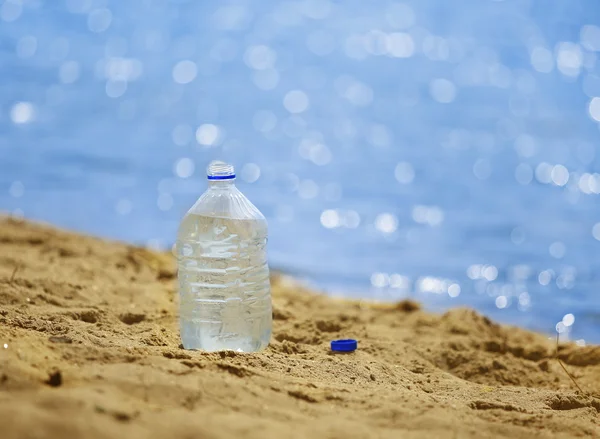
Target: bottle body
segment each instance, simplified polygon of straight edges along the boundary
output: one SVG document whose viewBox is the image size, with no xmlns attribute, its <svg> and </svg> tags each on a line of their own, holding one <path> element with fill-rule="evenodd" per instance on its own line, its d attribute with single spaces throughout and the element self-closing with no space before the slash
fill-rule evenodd
<svg viewBox="0 0 600 439">
<path fill-rule="evenodd" d="M 231 184 L 219 182 L 206 192 L 185 216 L 179 228 L 177 243 L 181 338 L 184 348 L 209 351 L 230 350 L 241 352 L 255 352 L 264 349 L 270 341 L 272 322 L 272 307 L 266 247 L 267 239 L 267 223 L 261 213 Z"/>
</svg>

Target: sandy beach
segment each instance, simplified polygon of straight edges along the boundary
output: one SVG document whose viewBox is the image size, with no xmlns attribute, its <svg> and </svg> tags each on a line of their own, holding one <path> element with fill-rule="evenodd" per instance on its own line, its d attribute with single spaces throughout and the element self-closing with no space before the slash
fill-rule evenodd
<svg viewBox="0 0 600 439">
<path fill-rule="evenodd" d="M 210 353 L 181 350 L 178 332 L 175 264 L 172 256 L 120 243 L 109 242 L 19 220 L 0 218 L 0 418 L 2 439 L 51 438 L 307 438 L 543 438 L 600 437 L 600 371 L 600 346 L 560 345 L 558 356 L 583 390 L 579 391 L 556 359 L 556 343 L 547 336 L 499 325 L 470 309 L 456 309 L 439 316 L 425 312 L 414 302 L 387 304 L 338 300 L 311 292 L 286 276 L 273 275 L 274 334 L 270 345 L 262 354 Z M 359 349 L 353 354 L 331 354 L 329 340 L 350 337 L 359 339 Z"/>
</svg>

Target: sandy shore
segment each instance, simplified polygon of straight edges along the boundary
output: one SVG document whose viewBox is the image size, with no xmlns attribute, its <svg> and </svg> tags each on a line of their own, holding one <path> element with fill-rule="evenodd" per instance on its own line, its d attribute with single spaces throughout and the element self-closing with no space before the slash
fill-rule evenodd
<svg viewBox="0 0 600 439">
<path fill-rule="evenodd" d="M 0 218 L 0 435 L 3 439 L 48 438 L 279 438 L 523 438 L 600 437 L 600 391 L 600 347 L 561 346 L 560 357 L 584 392 L 578 391 L 555 358 L 555 344 L 543 336 L 494 323 L 470 309 L 457 309 L 440 316 L 423 312 L 412 301 L 386 306 L 360 302 L 340 301 L 316 295 L 282 276 L 273 276 L 274 334 L 270 347 L 261 354 L 203 353 L 179 349 L 174 262 L 171 256 L 19 221 Z M 327 342 L 340 337 L 357 337 L 360 348 L 353 354 L 331 355 Z"/>
</svg>

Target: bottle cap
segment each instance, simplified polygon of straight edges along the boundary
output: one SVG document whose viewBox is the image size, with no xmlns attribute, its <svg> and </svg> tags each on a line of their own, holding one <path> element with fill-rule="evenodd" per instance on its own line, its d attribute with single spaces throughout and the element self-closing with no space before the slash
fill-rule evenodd
<svg viewBox="0 0 600 439">
<path fill-rule="evenodd" d="M 236 179 L 235 171 L 233 165 L 220 161 L 214 161 L 210 163 L 207 169 L 207 180 L 223 180 Z"/>
<path fill-rule="evenodd" d="M 353 339 L 341 339 L 339 340 L 334 340 L 330 343 L 332 351 L 345 352 L 351 352 L 357 350 L 357 340 Z"/>
</svg>

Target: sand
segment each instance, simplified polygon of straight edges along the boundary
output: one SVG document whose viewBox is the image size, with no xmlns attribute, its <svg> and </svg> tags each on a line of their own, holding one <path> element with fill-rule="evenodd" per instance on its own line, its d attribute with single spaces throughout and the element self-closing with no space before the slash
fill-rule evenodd
<svg viewBox="0 0 600 439">
<path fill-rule="evenodd" d="M 456 309 L 440 316 L 424 312 L 413 301 L 387 305 L 332 299 L 309 291 L 282 274 L 273 276 L 274 334 L 270 348 L 259 354 L 209 353 L 181 350 L 178 332 L 175 264 L 171 256 L 119 243 L 109 242 L 23 221 L 0 218 L 0 433 L 1 439 L 52 438 L 320 438 L 533 438 L 600 437 L 600 390 L 600 347 L 561 345 L 558 355 L 583 390 L 578 390 L 555 358 L 555 343 L 546 336 L 497 324 L 470 309 Z M 328 348 L 331 338 L 358 338 L 360 348 L 352 354 L 332 354 Z"/>
</svg>

